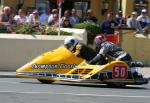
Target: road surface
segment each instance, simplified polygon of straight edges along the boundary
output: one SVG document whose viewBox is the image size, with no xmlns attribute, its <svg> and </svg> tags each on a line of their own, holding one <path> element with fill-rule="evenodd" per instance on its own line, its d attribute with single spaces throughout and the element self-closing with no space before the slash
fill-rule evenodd
<svg viewBox="0 0 150 103">
<path fill-rule="evenodd" d="M 53 84 L 42 84 L 40 83 L 36 80 L 32 79 L 12 78 L 0 78 L 0 103 L 150 103 L 150 84 L 146 85 L 136 86 L 128 86 L 124 88 L 109 88 L 105 85 L 95 84 L 90 84 L 70 83 L 65 83 L 57 82 Z"/>
</svg>

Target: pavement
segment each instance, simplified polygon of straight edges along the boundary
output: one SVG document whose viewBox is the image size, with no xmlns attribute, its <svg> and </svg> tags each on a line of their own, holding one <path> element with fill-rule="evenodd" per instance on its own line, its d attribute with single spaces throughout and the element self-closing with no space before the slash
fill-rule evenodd
<svg viewBox="0 0 150 103">
<path fill-rule="evenodd" d="M 148 78 L 150 81 L 150 67 L 142 67 L 144 68 L 139 68 L 138 71 L 139 73 L 143 73 L 141 74 L 145 77 L 143 78 Z"/>
<path fill-rule="evenodd" d="M 16 76 L 16 72 L 14 71 L 0 71 L 0 78 L 18 78 Z M 138 68 L 138 72 L 143 74 L 144 78 L 148 78 L 150 81 L 150 67 L 144 67 L 142 68 Z"/>
</svg>

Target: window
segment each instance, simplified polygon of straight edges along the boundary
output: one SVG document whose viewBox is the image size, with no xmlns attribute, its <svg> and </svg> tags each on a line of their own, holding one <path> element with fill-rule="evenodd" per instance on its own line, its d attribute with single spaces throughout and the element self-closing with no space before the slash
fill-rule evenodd
<svg viewBox="0 0 150 103">
<path fill-rule="evenodd" d="M 74 8 L 78 9 L 77 10 L 78 15 L 81 17 L 83 17 L 86 12 L 88 8 L 88 2 L 84 1 L 85 2 L 80 1 L 82 2 L 74 2 Z"/>
<path fill-rule="evenodd" d="M 134 0 L 134 12 L 135 10 L 138 14 L 139 16 L 140 14 L 142 9 L 147 9 L 148 11 L 148 0 Z"/>
<path fill-rule="evenodd" d="M 41 13 L 45 12 L 45 7 L 49 6 L 49 1 L 47 0 L 36 0 L 36 6 L 37 10 Z"/>
</svg>

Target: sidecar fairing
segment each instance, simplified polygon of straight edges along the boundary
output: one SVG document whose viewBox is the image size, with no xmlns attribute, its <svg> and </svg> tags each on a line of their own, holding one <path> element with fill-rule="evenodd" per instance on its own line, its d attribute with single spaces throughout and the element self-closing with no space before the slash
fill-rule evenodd
<svg viewBox="0 0 150 103">
<path fill-rule="evenodd" d="M 50 83 L 56 80 L 57 74 L 67 73 L 68 72 L 73 68 L 79 64 L 84 60 L 82 59 L 77 57 L 72 53 L 65 48 L 61 47 L 60 48 L 44 53 L 34 59 L 28 63 L 16 70 L 16 74 L 18 77 L 29 78 L 33 78 L 37 79 L 41 82 L 46 83 Z"/>
<path fill-rule="evenodd" d="M 76 82 L 85 83 L 83 82 L 101 83 L 110 85 L 121 86 L 119 85 L 123 86 L 128 84 L 132 85 L 136 85 L 147 84 L 148 82 L 149 81 L 145 78 L 135 70 L 132 70 L 133 68 L 129 66 L 128 65 L 128 64 L 122 61 L 111 61 L 104 65 L 90 65 L 83 61 L 85 60 L 82 59 L 77 57 L 72 53 L 66 49 L 64 48 L 60 48 L 53 50 L 43 54 L 39 56 L 30 62 L 28 63 L 16 70 L 16 73 L 18 77 L 31 78 L 38 79 L 40 82 L 45 83 L 51 83 L 55 81 L 59 81 Z"/>
</svg>

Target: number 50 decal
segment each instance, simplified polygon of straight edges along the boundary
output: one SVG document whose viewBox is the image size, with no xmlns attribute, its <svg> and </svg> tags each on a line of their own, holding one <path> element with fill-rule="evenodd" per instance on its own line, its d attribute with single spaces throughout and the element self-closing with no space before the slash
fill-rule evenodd
<svg viewBox="0 0 150 103">
<path fill-rule="evenodd" d="M 112 76 L 114 78 L 127 78 L 128 76 L 128 70 L 127 66 L 115 66 L 113 67 Z"/>
</svg>

